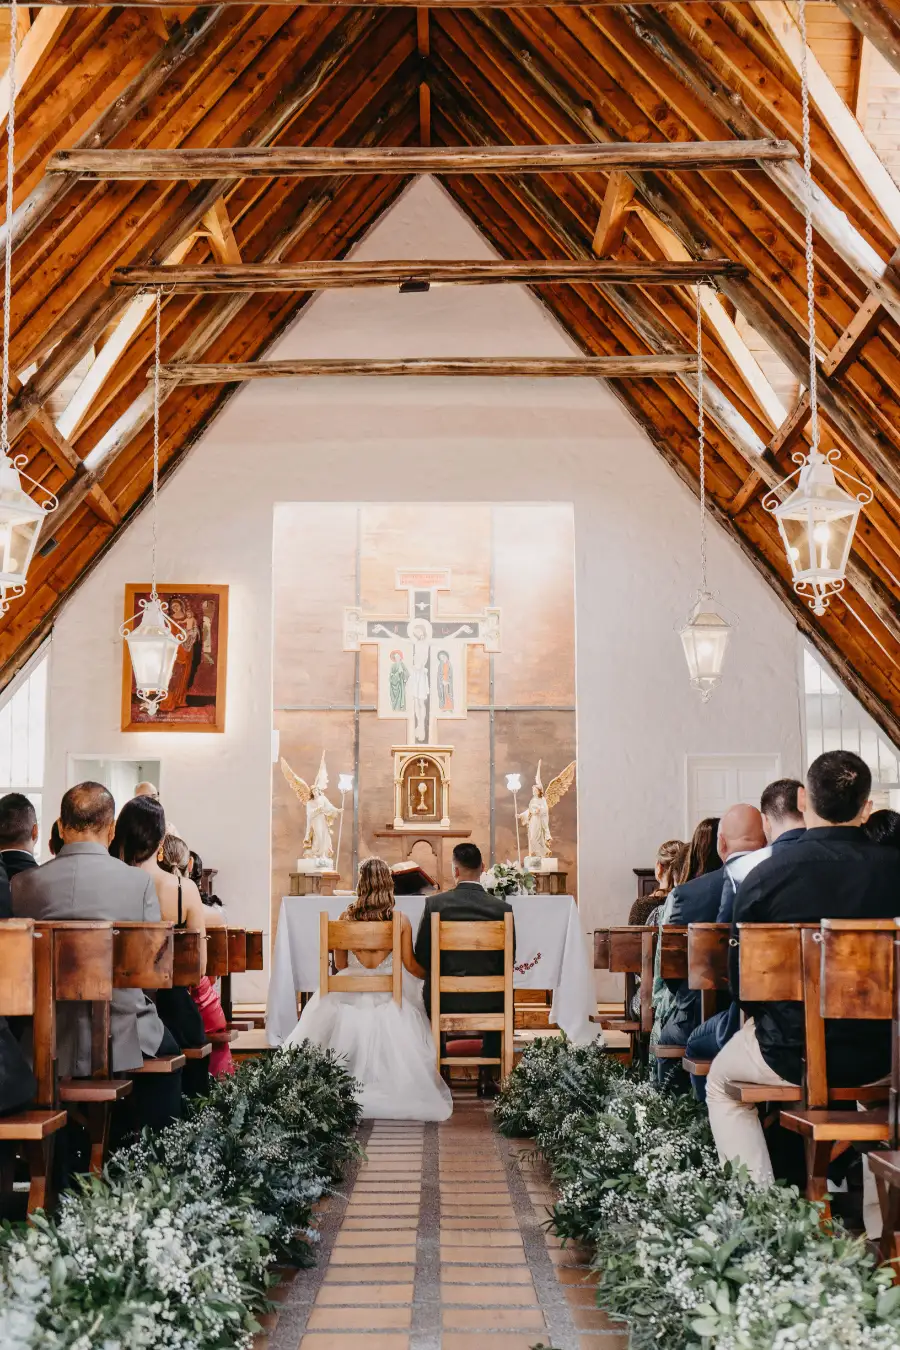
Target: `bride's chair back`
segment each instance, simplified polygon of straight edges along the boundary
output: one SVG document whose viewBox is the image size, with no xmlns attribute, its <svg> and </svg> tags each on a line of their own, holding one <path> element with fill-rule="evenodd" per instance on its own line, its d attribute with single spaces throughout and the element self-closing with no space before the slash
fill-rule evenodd
<svg viewBox="0 0 900 1350">
<path fill-rule="evenodd" d="M 395 1003 L 401 1005 L 402 996 L 401 913 L 396 908 L 390 921 L 331 921 L 327 911 L 320 911 L 320 969 L 319 990 L 321 995 L 331 992 L 392 993 Z M 329 956 L 331 951 L 383 951 L 392 950 L 392 974 L 376 974 L 342 971 L 331 974 Z"/>
</svg>

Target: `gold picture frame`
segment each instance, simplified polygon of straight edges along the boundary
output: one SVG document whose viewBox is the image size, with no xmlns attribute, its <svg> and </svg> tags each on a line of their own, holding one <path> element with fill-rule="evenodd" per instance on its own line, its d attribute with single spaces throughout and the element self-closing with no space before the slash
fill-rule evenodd
<svg viewBox="0 0 900 1350">
<path fill-rule="evenodd" d="M 220 733 L 225 731 L 228 621 L 228 585 L 157 584 L 158 593 L 172 619 L 188 632 L 188 641 L 178 653 L 168 696 L 155 716 L 149 716 L 138 704 L 128 645 L 123 642 L 122 710 L 121 727 L 124 732 L 160 731 L 190 733 L 205 732 Z M 127 583 L 125 590 L 125 621 L 140 612 L 140 602 L 149 598 L 150 584 Z"/>
</svg>

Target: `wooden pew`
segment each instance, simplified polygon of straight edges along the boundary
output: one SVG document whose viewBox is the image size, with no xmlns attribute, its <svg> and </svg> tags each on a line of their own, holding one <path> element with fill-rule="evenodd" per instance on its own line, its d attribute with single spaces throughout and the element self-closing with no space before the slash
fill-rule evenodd
<svg viewBox="0 0 900 1350">
<path fill-rule="evenodd" d="M 197 931 L 185 929 L 174 929 L 173 934 L 173 959 L 172 986 L 192 988 L 198 984 L 204 973 L 205 961 L 205 943 L 203 935 Z M 182 1053 L 187 1061 L 199 1061 L 210 1057 L 213 1047 L 212 1041 L 207 1041 L 201 1046 L 183 1048 Z"/>
<path fill-rule="evenodd" d="M 688 980 L 688 929 L 682 926 L 664 925 L 659 931 L 658 943 L 660 948 L 660 977 L 666 980 Z M 654 1056 L 658 1059 L 684 1059 L 685 1051 L 684 1046 L 656 1045 L 652 1047 Z"/>
<path fill-rule="evenodd" d="M 36 1104 L 49 1111 L 64 1106 L 73 1118 L 85 1126 L 90 1140 L 90 1170 L 97 1175 L 101 1171 L 108 1141 L 111 1106 L 127 1097 L 132 1089 L 131 1077 L 114 1078 L 110 1076 L 109 1044 L 114 952 L 113 923 L 102 921 L 70 921 L 36 923 L 35 1002 L 32 1024 L 34 1070 L 38 1085 Z M 87 1078 L 57 1077 L 57 1002 L 87 1003 L 90 1008 L 91 1036 L 91 1076 Z"/>
<path fill-rule="evenodd" d="M 720 994 L 727 994 L 729 990 L 728 958 L 731 928 L 730 924 L 706 923 L 696 923 L 688 925 L 688 980 L 690 988 L 701 992 L 701 1021 L 705 1021 L 717 1011 Z M 686 1056 L 682 1064 L 686 1071 L 697 1077 L 706 1077 L 713 1061 L 688 1060 Z"/>
<path fill-rule="evenodd" d="M 174 971 L 174 925 L 170 922 L 116 922 L 114 929 L 114 989 L 133 988 L 148 990 L 172 987 Z M 186 1060 L 184 1053 L 144 1059 L 142 1067 L 129 1071 L 131 1076 L 175 1073 L 184 1067 Z"/>
<path fill-rule="evenodd" d="M 804 1005 L 806 1074 L 804 1106 L 781 1111 L 781 1125 L 803 1137 L 807 1163 L 807 1197 L 828 1206 L 827 1171 L 831 1159 L 852 1143 L 888 1142 L 890 1134 L 887 1105 L 855 1112 L 829 1109 L 834 1102 L 887 1102 L 888 1084 L 848 1088 L 830 1088 L 827 1077 L 825 1019 L 891 1020 L 894 1010 L 894 946 L 897 929 L 893 920 L 823 920 L 819 931 L 804 926 L 800 933 Z"/>
<path fill-rule="evenodd" d="M 28 1214 L 49 1206 L 52 1198 L 51 1184 L 53 1151 L 56 1133 L 66 1125 L 66 1111 L 49 1108 L 30 1108 L 0 1117 L 0 1141 L 8 1150 L 21 1149 L 29 1170 Z M 35 1009 L 35 935 L 33 921 L 25 919 L 11 919 L 0 922 L 0 1017 L 32 1017 Z M 12 1189 L 12 1166 L 3 1166 L 3 1190 Z"/>
<path fill-rule="evenodd" d="M 868 1163 L 875 1180 L 882 1214 L 882 1234 L 878 1245 L 884 1262 L 897 1262 L 900 1257 L 900 920 L 895 920 L 893 986 L 894 991 L 892 1029 L 892 1071 L 888 1115 L 889 1147 L 886 1151 L 874 1150 L 867 1153 Z M 898 1282 L 897 1268 L 895 1264 L 895 1282 Z"/>
<path fill-rule="evenodd" d="M 622 926 L 596 930 L 594 936 L 594 968 L 625 975 L 625 994 L 622 1016 L 593 1018 L 605 1029 L 628 1033 L 639 1046 L 646 1047 L 653 1024 L 652 992 L 654 959 L 657 930 L 656 926 Z M 641 975 L 640 1016 L 636 1019 L 630 1011 L 637 988 L 637 975 Z"/>
</svg>

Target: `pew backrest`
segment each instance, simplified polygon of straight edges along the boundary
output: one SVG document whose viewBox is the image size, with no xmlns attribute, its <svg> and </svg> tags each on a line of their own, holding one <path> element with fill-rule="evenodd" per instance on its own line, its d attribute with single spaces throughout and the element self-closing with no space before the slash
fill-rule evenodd
<svg viewBox="0 0 900 1350">
<path fill-rule="evenodd" d="M 661 928 L 659 937 L 660 951 L 660 975 L 662 979 L 683 980 L 688 978 L 688 932 L 687 927 L 666 925 Z"/>
<path fill-rule="evenodd" d="M 743 1002 L 794 1001 L 802 1003 L 804 995 L 801 933 L 804 925 L 788 924 L 751 923 L 738 925 L 740 937 L 740 997 Z"/>
<path fill-rule="evenodd" d="M 730 924 L 706 923 L 691 923 L 688 928 L 687 950 L 688 956 L 688 981 L 691 989 L 703 991 L 721 992 L 729 990 L 728 961 L 731 928 Z"/>
<path fill-rule="evenodd" d="M 821 1015 L 826 1018 L 890 1020 L 894 1014 L 894 948 L 898 930 L 895 920 L 826 920 L 821 923 Z"/>
<path fill-rule="evenodd" d="M 228 933 L 226 928 L 216 926 L 207 928 L 207 955 L 206 974 L 212 979 L 223 977 L 229 973 L 228 955 Z"/>
<path fill-rule="evenodd" d="M 245 928 L 228 927 L 226 931 L 228 936 L 228 973 L 244 973 L 247 968 L 247 937 Z"/>
<path fill-rule="evenodd" d="M 204 947 L 203 935 L 196 930 L 176 929 L 173 933 L 173 964 L 172 985 L 176 987 L 192 987 L 197 985 L 205 972 Z"/>
<path fill-rule="evenodd" d="M 34 922 L 29 919 L 8 919 L 0 923 L 0 1017 L 31 1016 L 34 1010 L 35 946 Z"/>
<path fill-rule="evenodd" d="M 113 982 L 116 989 L 134 988 L 147 990 L 172 987 L 174 970 L 174 924 L 165 921 L 147 922 L 116 922 L 113 930 L 114 942 Z"/>
<path fill-rule="evenodd" d="M 263 930 L 248 930 L 246 932 L 246 971 L 264 970 L 264 935 Z"/>
</svg>

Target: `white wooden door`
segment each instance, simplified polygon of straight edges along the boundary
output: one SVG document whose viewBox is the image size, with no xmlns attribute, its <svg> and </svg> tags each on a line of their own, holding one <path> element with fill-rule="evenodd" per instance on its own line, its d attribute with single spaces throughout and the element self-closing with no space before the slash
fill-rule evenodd
<svg viewBox="0 0 900 1350">
<path fill-rule="evenodd" d="M 766 785 L 781 776 L 781 757 L 777 754 L 747 754 L 743 755 L 689 755 L 685 756 L 686 778 L 686 839 L 690 837 L 698 822 L 707 817 L 721 817 L 730 806 L 739 803 L 748 803 L 758 806 L 762 792 Z"/>
</svg>

